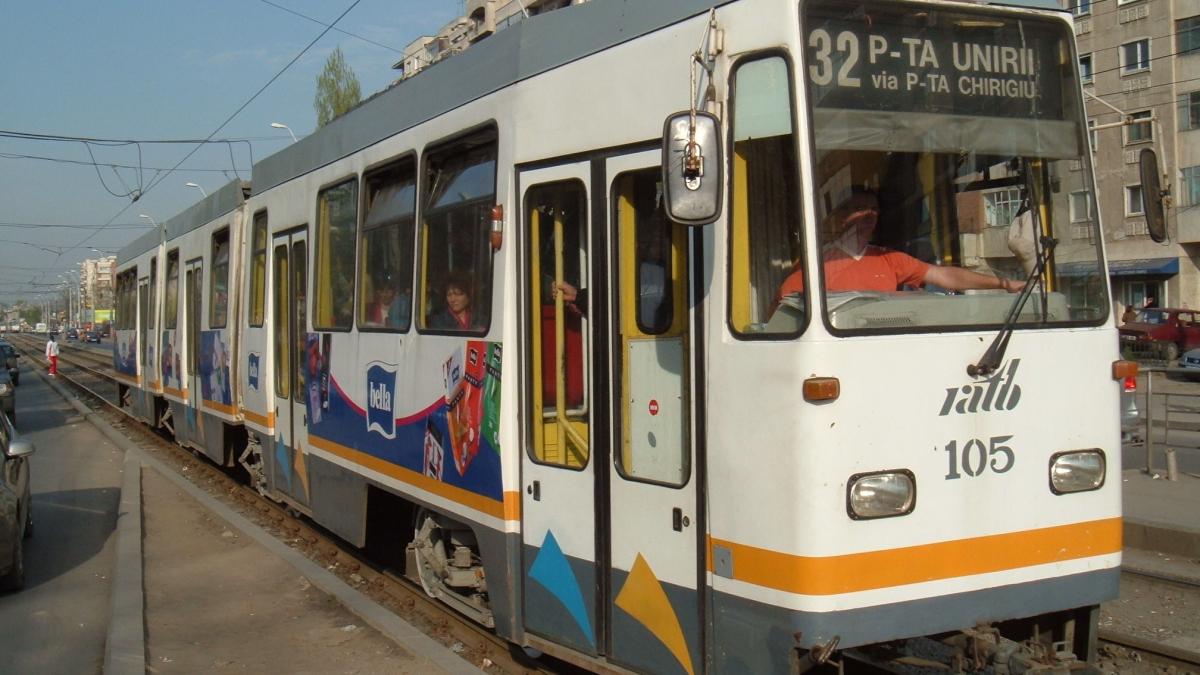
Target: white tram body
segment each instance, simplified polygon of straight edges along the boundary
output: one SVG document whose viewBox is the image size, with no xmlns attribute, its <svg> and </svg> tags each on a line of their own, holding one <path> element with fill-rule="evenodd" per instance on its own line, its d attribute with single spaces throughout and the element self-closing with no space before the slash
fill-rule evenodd
<svg viewBox="0 0 1200 675">
<path fill-rule="evenodd" d="M 251 186 L 233 182 L 122 252 L 118 274 L 134 320 L 119 319 L 117 369 L 136 413 L 224 465 L 243 464 L 262 492 L 303 512 L 356 546 L 407 541 L 408 572 L 429 592 L 516 643 L 585 663 L 609 663 L 644 672 L 788 672 L 840 649 L 857 659 L 881 658 L 871 646 L 994 624 L 1014 640 L 1068 641 L 1081 659 L 1091 656 L 1098 603 L 1116 595 L 1121 546 L 1117 345 L 1095 217 L 1093 183 L 1070 19 L 1050 3 L 681 1 L 641 3 L 595 0 L 524 21 L 394 87 L 254 167 Z M 869 192 L 877 199 L 875 245 L 905 252 L 910 279 L 885 291 L 844 287 L 828 266 L 846 240 L 833 227 L 848 196 Z M 662 162 L 677 162 L 663 120 L 693 104 L 718 124 L 696 184 L 717 185 L 711 224 L 688 228 L 666 217 L 679 193 Z M 973 269 L 975 290 L 930 292 L 929 269 Z M 998 333 L 1008 344 L 992 367 L 976 367 Z M 989 659 L 1031 658 L 1029 650 L 993 647 Z M 1015 312 L 1012 282 L 1029 280 L 1030 292 Z"/>
</svg>

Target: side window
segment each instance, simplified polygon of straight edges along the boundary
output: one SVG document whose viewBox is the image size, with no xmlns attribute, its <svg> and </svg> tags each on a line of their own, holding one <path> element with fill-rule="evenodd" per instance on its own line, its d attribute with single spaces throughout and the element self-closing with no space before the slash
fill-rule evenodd
<svg viewBox="0 0 1200 675">
<path fill-rule="evenodd" d="M 355 254 L 355 240 L 357 229 L 358 186 L 356 177 L 327 188 L 318 193 L 315 253 L 315 302 L 313 322 L 315 330 L 348 330 L 352 325 Z"/>
<path fill-rule="evenodd" d="M 149 290 L 149 305 L 148 316 L 145 324 L 148 329 L 154 329 L 157 323 L 156 319 L 157 297 L 157 258 L 151 258 L 150 263 Z"/>
<path fill-rule="evenodd" d="M 273 300 L 274 374 L 276 395 L 285 399 L 289 398 L 291 389 L 289 345 L 290 341 L 289 306 L 289 286 L 290 280 L 287 244 L 278 244 L 274 249 L 273 289 L 275 294 Z"/>
<path fill-rule="evenodd" d="M 635 316 L 638 330 L 646 335 L 660 335 L 670 329 L 674 321 L 672 246 L 672 224 L 663 209 L 661 183 L 644 179 L 633 181 L 630 189 L 632 205 L 635 213 L 634 287 L 637 291 Z"/>
<path fill-rule="evenodd" d="M 249 308 L 249 325 L 257 327 L 261 327 L 264 323 L 265 313 L 264 309 L 268 223 L 267 210 L 256 212 L 253 219 L 252 231 L 250 265 Z"/>
<path fill-rule="evenodd" d="M 485 333 L 489 325 L 491 297 L 492 251 L 490 241 L 490 220 L 495 201 L 496 158 L 497 147 L 496 134 L 494 130 L 470 136 L 427 153 L 423 168 L 421 245 L 422 263 L 420 306 L 421 328 L 435 331 Z"/>
<path fill-rule="evenodd" d="M 416 203 L 415 160 L 407 159 L 399 163 L 372 173 L 365 178 L 365 213 L 360 240 L 359 325 L 363 329 L 400 332 L 407 330 L 411 322 L 414 222 Z"/>
<path fill-rule="evenodd" d="M 176 329 L 178 322 L 179 276 L 179 254 L 178 249 L 168 252 L 167 261 L 167 272 L 164 303 L 164 328 L 169 329 Z"/>
<path fill-rule="evenodd" d="M 228 284 L 230 245 L 230 233 L 228 227 L 213 235 L 212 244 L 212 265 L 209 328 L 223 328 L 227 325 L 228 307 Z"/>
<path fill-rule="evenodd" d="M 796 144 L 791 105 L 792 97 L 788 63 L 780 56 L 770 56 L 740 63 L 735 71 L 732 103 L 733 135 L 731 186 L 731 228 L 729 326 L 739 336 L 795 335 L 804 327 L 806 306 L 802 268 L 803 252 L 802 221 L 799 207 L 801 194 L 795 152 Z"/>
</svg>

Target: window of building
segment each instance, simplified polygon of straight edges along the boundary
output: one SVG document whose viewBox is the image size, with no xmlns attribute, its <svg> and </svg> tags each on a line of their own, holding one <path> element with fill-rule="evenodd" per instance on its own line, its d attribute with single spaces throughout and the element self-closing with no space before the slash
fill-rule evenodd
<svg viewBox="0 0 1200 675">
<path fill-rule="evenodd" d="M 1016 216 L 1022 203 L 1022 188 L 1012 187 L 989 192 L 984 195 L 985 203 L 985 219 L 986 225 L 991 227 L 1002 226 L 1006 227 L 1010 225 Z"/>
<path fill-rule="evenodd" d="M 1088 84 L 1093 82 L 1093 57 L 1091 53 L 1079 56 L 1080 80 L 1082 84 Z"/>
<path fill-rule="evenodd" d="M 1181 204 L 1184 206 L 1193 206 L 1200 205 L 1200 166 L 1185 167 L 1181 170 L 1180 193 Z"/>
<path fill-rule="evenodd" d="M 1150 69 L 1150 40 L 1147 38 L 1124 44 L 1120 48 L 1122 74 L 1130 74 Z"/>
<path fill-rule="evenodd" d="M 1200 128 L 1200 91 L 1196 91 L 1180 95 L 1177 99 L 1177 113 L 1178 127 L 1180 131 L 1191 130 Z"/>
<path fill-rule="evenodd" d="M 230 240 L 229 228 L 225 228 L 213 235 L 212 242 L 212 273 L 210 277 L 210 306 L 209 327 L 215 329 L 227 326 L 228 306 Z"/>
<path fill-rule="evenodd" d="M 1153 140 L 1152 115 L 1152 111 L 1146 110 L 1131 113 L 1130 117 L 1135 121 L 1131 124 L 1124 127 L 1126 144 L 1131 144 L 1149 142 Z"/>
<path fill-rule="evenodd" d="M 1176 34 L 1177 44 L 1176 49 L 1177 55 L 1184 55 L 1200 51 L 1200 16 L 1193 16 L 1176 21 Z"/>
<path fill-rule="evenodd" d="M 1071 223 L 1092 221 L 1092 202 L 1088 191 L 1078 191 L 1070 193 L 1069 209 Z"/>
<path fill-rule="evenodd" d="M 490 239 L 491 216 L 495 203 L 497 135 L 493 128 L 452 142 L 426 153 L 423 164 L 421 245 L 422 256 L 420 300 L 420 328 L 434 331 L 484 333 L 489 326 L 492 289 L 492 251 Z"/>
<path fill-rule="evenodd" d="M 179 278 L 179 251 L 176 249 L 168 253 L 166 269 L 167 271 L 164 304 L 165 315 L 164 324 L 165 329 L 176 329 L 178 324 Z"/>
<path fill-rule="evenodd" d="M 314 287 L 315 300 L 313 324 L 315 330 L 348 330 L 352 325 L 358 198 L 358 183 L 355 177 L 322 190 L 318 193 L 315 252 Z"/>
<path fill-rule="evenodd" d="M 249 314 L 249 325 L 257 327 L 263 326 L 265 317 L 265 288 L 268 224 L 267 211 L 263 210 L 256 213 L 253 218 L 250 263 Z"/>
<path fill-rule="evenodd" d="M 795 335 L 803 326 L 807 302 L 803 291 L 779 297 L 780 288 L 803 257 L 803 222 L 797 197 L 801 192 L 795 154 L 796 142 L 791 103 L 793 99 L 789 63 L 778 55 L 741 62 L 735 71 L 732 103 L 733 147 L 730 233 L 731 243 L 729 322 L 732 331 L 740 336 Z"/>
<path fill-rule="evenodd" d="M 1127 217 L 1139 216 L 1143 214 L 1142 189 L 1141 185 L 1125 186 L 1125 213 Z"/>
<path fill-rule="evenodd" d="M 1070 5 L 1072 14 L 1076 16 L 1083 16 L 1091 13 L 1091 0 L 1072 0 Z"/>
<path fill-rule="evenodd" d="M 359 327 L 367 330 L 406 331 L 411 322 L 413 253 L 416 200 L 416 167 L 413 158 L 406 158 L 400 162 L 376 171 L 365 177 L 365 212 L 360 240 Z"/>
</svg>

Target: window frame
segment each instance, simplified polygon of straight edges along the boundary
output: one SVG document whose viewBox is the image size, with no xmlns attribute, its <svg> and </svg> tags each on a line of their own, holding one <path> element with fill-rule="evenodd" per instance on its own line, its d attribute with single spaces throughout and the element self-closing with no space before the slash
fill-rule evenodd
<svg viewBox="0 0 1200 675">
<path fill-rule="evenodd" d="M 1135 121 L 1130 124 L 1126 125 L 1122 128 L 1124 144 L 1126 146 L 1150 143 L 1155 141 L 1153 123 L 1154 114 L 1152 109 L 1142 109 L 1144 110 L 1131 111 L 1128 116 L 1132 120 L 1145 120 L 1143 121 Z M 1148 135 L 1143 138 L 1133 138 L 1133 132 L 1135 128 L 1141 129 L 1143 127 L 1148 130 Z"/>
<path fill-rule="evenodd" d="M 1141 183 L 1135 184 L 1128 184 L 1124 186 L 1123 195 L 1125 218 L 1134 218 L 1144 216 L 1144 211 L 1141 206 L 1142 202 L 1141 193 L 1143 188 Z M 1137 196 L 1136 205 L 1137 211 L 1132 210 L 1134 203 L 1132 199 L 1136 190 Z"/>
<path fill-rule="evenodd" d="M 1080 84 L 1085 85 L 1094 84 L 1094 60 L 1093 51 L 1088 53 L 1080 54 L 1078 58 L 1078 64 L 1080 76 Z M 1087 64 L 1086 70 L 1084 66 L 1085 60 Z"/>
<path fill-rule="evenodd" d="M 321 203 L 323 195 L 335 189 L 353 184 L 355 192 L 353 202 L 355 206 L 353 237 L 358 238 L 360 215 L 361 176 L 356 172 L 321 185 L 317 190 L 315 203 L 315 224 L 312 234 L 312 268 L 306 279 L 309 285 L 307 299 L 312 311 L 310 317 L 314 332 L 350 332 L 354 326 L 354 315 L 353 304 L 356 298 L 356 286 L 358 262 L 357 258 L 358 250 L 357 241 L 352 242 L 354 255 L 351 261 L 349 298 L 336 298 L 331 285 L 328 291 L 331 305 L 330 309 L 331 315 L 341 299 L 351 303 L 351 311 L 345 325 L 332 324 L 328 325 L 318 322 L 322 308 L 319 304 L 321 297 L 320 293 L 311 292 L 319 286 L 323 286 L 331 280 L 325 276 L 332 273 L 332 258 L 330 259 L 331 267 L 327 273 L 319 269 L 323 252 Z"/>
<path fill-rule="evenodd" d="M 1179 176 L 1180 206 L 1193 206 L 1200 205 L 1200 164 L 1179 168 L 1180 178 Z M 1194 185 L 1196 189 L 1191 189 L 1189 185 Z"/>
<path fill-rule="evenodd" d="M 1080 223 L 1090 223 L 1094 221 L 1094 215 L 1092 212 L 1092 202 L 1089 190 L 1078 190 L 1068 193 L 1068 216 L 1069 222 L 1073 224 Z M 1082 217 L 1077 217 L 1076 209 L 1075 205 L 1077 196 L 1082 196 L 1084 202 L 1087 206 L 1086 211 L 1088 212 Z"/>
<path fill-rule="evenodd" d="M 421 223 L 419 210 L 422 193 L 422 161 L 416 150 L 409 150 L 363 170 L 359 194 L 359 211 L 356 248 L 356 278 L 354 324 L 360 332 L 373 333 L 407 334 L 412 330 L 416 320 L 416 277 L 418 249 L 417 240 Z M 406 162 L 411 171 L 414 193 L 412 208 L 411 239 L 412 248 L 408 253 L 408 279 L 411 295 L 407 322 L 404 327 L 375 326 L 367 324 L 363 315 L 366 304 L 360 296 L 366 287 L 363 276 L 369 272 L 364 254 L 366 242 L 366 229 L 368 188 L 373 178 L 391 171 L 404 171 Z M 384 229 L 393 225 L 383 225 L 373 229 Z"/>
<path fill-rule="evenodd" d="M 226 225 L 213 232 L 210 238 L 210 269 L 208 291 L 208 329 L 221 329 L 228 327 L 228 319 L 230 312 L 230 297 L 229 297 L 232 249 L 231 227 Z M 218 281 L 220 280 L 220 264 L 217 258 L 218 248 L 222 238 L 227 249 L 224 262 L 225 302 L 223 316 L 218 317 L 216 297 Z"/>
<path fill-rule="evenodd" d="M 1200 129 L 1200 89 L 1179 94 L 1176 99 L 1177 131 L 1182 132 Z M 1192 114 L 1195 109 L 1195 115 Z"/>
<path fill-rule="evenodd" d="M 1151 71 L 1152 56 L 1151 41 L 1150 37 L 1144 37 L 1119 44 L 1119 50 L 1120 72 L 1122 76 L 1137 74 Z M 1141 44 L 1145 43 L 1144 66 L 1135 67 L 1131 67 L 1127 59 L 1126 48 L 1133 45 Z"/>
<path fill-rule="evenodd" d="M 164 330 L 178 330 L 179 300 L 181 272 L 180 252 L 179 248 L 167 251 L 166 260 L 166 275 L 164 279 L 164 311 L 165 315 L 163 323 Z M 170 286 L 172 282 L 172 262 L 174 262 L 174 279 L 175 291 L 173 295 L 170 291 Z"/>
<path fill-rule="evenodd" d="M 266 208 L 256 211 L 251 218 L 249 256 L 249 275 L 247 311 L 247 320 L 250 327 L 260 328 L 264 326 L 266 317 L 266 297 L 265 293 L 268 270 L 267 259 L 270 248 L 269 212 Z M 256 266 L 261 253 L 261 264 L 260 273 L 256 277 Z M 257 234 L 262 233 L 262 249 L 258 248 Z"/>
<path fill-rule="evenodd" d="M 1187 56 L 1195 54 L 1200 54 L 1200 15 L 1194 15 L 1175 20 L 1174 24 L 1176 40 L 1176 56 Z M 1187 48 L 1183 45 L 1185 38 L 1189 38 L 1194 46 Z M 1182 27 L 1189 22 L 1195 24 L 1186 28 Z"/>
<path fill-rule="evenodd" d="M 431 160 L 454 155 L 454 146 L 468 143 L 474 138 L 482 139 L 479 143 L 471 145 L 467 152 L 486 145 L 492 146 L 494 153 L 493 159 L 492 206 L 501 205 L 499 192 L 500 170 L 500 129 L 495 120 L 489 120 L 483 123 L 429 143 L 422 149 L 418 166 L 418 195 L 417 202 L 415 248 L 418 252 L 415 268 L 415 285 L 412 311 L 417 334 L 485 337 L 490 332 L 495 308 L 492 303 L 495 287 L 494 281 L 496 266 L 497 251 L 488 244 L 489 255 L 487 287 L 488 299 L 488 309 L 486 321 L 480 328 L 473 330 L 456 330 L 429 327 L 425 304 L 430 286 L 429 245 L 429 227 L 427 219 L 431 209 L 426 202 L 429 197 L 429 181 L 425 178 L 429 172 Z M 475 295 L 471 302 L 477 303 L 484 279 L 475 277 Z"/>
<path fill-rule="evenodd" d="M 743 55 L 731 64 L 729 71 L 728 95 L 725 102 L 728 113 L 730 139 L 736 130 L 735 99 L 737 92 L 737 77 L 739 69 L 750 62 L 777 57 L 782 59 L 788 75 L 789 98 L 793 143 L 793 152 L 796 163 L 797 188 L 793 206 L 799 219 L 799 243 L 801 255 L 806 257 L 810 245 L 804 201 L 803 174 L 799 117 L 799 113 L 795 102 L 797 93 L 796 67 L 788 51 L 783 49 L 768 49 Z M 777 342 L 794 340 L 809 329 L 813 313 L 813 297 L 811 292 L 804 293 L 804 316 L 798 329 L 794 331 L 774 333 L 767 332 L 755 333 L 741 331 L 736 328 L 732 314 L 734 285 L 732 277 L 734 266 L 732 246 L 726 246 L 726 301 L 725 322 L 727 330 L 736 340 Z M 735 154 L 732 139 L 725 158 L 727 175 L 729 176 L 726 200 L 731 215 L 727 219 L 726 237 L 731 241 L 733 236 L 734 182 Z"/>
<path fill-rule="evenodd" d="M 1091 0 L 1072 0 L 1070 4 L 1070 10 L 1072 15 L 1076 17 L 1081 17 L 1091 15 Z"/>
</svg>

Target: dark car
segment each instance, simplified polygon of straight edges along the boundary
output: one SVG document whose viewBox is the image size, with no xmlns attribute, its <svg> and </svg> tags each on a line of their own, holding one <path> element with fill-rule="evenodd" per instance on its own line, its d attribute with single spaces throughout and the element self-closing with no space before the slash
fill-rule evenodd
<svg viewBox="0 0 1200 675">
<path fill-rule="evenodd" d="M 73 341 L 78 340 L 79 336 L 79 331 L 73 328 L 66 331 L 66 339 L 69 341 Z"/>
<path fill-rule="evenodd" d="M 7 414 L 8 418 L 15 424 L 15 386 L 6 370 L 0 369 L 0 410 Z"/>
<path fill-rule="evenodd" d="M 101 332 L 94 330 L 90 330 L 85 332 L 84 341 L 90 343 L 101 343 Z"/>
<path fill-rule="evenodd" d="M 1174 308 L 1151 308 L 1139 310 L 1133 321 L 1124 324 L 1119 329 L 1122 352 L 1133 357 L 1158 358 L 1173 362 L 1177 360 L 1181 353 L 1200 346 L 1200 313 L 1190 309 Z"/>
<path fill-rule="evenodd" d="M 31 442 L 19 438 L 9 420 L 0 415 L 0 489 L 0 591 L 12 591 L 20 589 L 24 584 L 23 540 L 32 536 L 33 530 L 31 509 L 30 478 L 28 457 L 36 450 Z"/>
<path fill-rule="evenodd" d="M 19 369 L 18 364 L 19 354 L 11 344 L 4 340 L 0 340 L 0 358 L 8 372 L 13 385 L 19 385 Z"/>
</svg>

